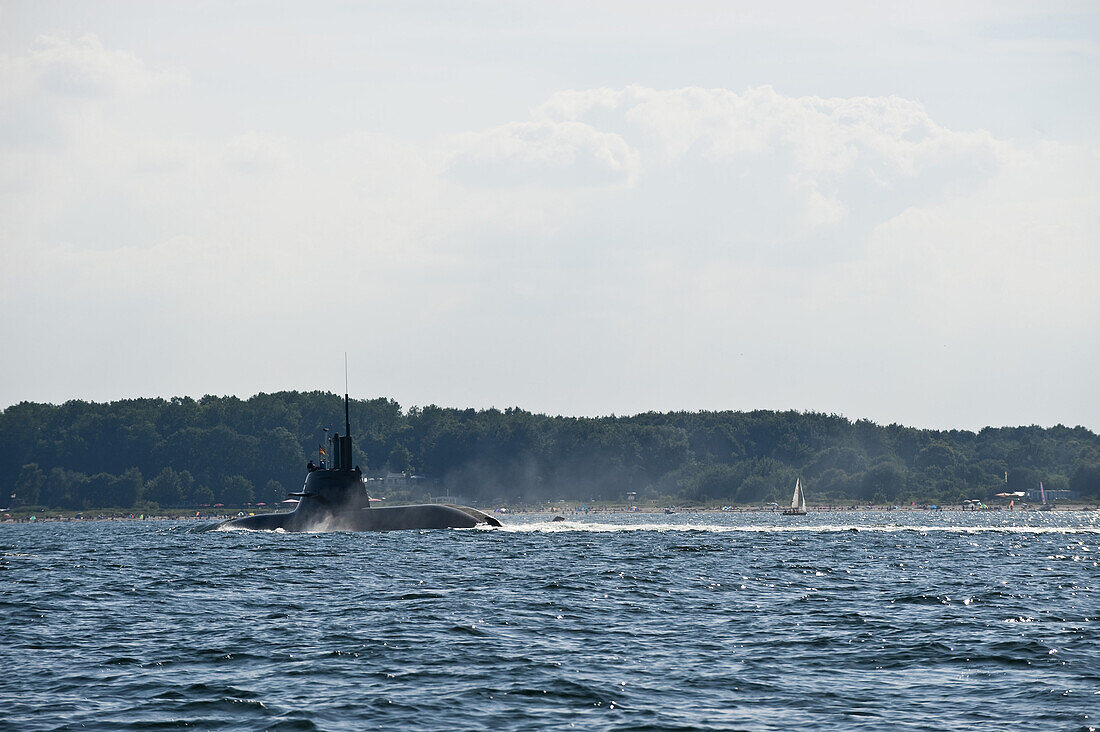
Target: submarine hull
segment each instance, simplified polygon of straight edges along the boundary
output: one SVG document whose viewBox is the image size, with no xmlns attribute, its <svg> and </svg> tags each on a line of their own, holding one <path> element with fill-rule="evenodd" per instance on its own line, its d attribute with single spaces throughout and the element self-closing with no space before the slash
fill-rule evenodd
<svg viewBox="0 0 1100 732">
<path fill-rule="evenodd" d="M 471 508 L 439 504 L 423 504 L 382 508 L 365 508 L 334 512 L 314 511 L 301 514 L 297 510 L 293 512 L 251 516 L 228 520 L 219 524 L 219 528 L 274 531 L 279 529 L 290 532 L 331 531 L 386 531 L 418 529 L 471 528 L 479 525 L 500 526 L 500 522 L 493 517 Z"/>
<path fill-rule="evenodd" d="M 216 526 L 222 528 L 274 531 L 385 531 L 417 529 L 470 528 L 478 525 L 501 526 L 497 519 L 473 508 L 446 504 L 425 504 L 372 508 L 358 470 L 316 470 L 308 474 L 301 492 L 293 494 L 301 498 L 295 510 L 287 513 L 264 514 L 227 520 Z"/>
</svg>

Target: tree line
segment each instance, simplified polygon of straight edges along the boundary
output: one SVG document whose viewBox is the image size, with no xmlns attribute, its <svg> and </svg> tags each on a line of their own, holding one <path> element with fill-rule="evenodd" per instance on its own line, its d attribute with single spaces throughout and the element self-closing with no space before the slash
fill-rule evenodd
<svg viewBox="0 0 1100 732">
<path fill-rule="evenodd" d="M 1100 500 L 1100 437 L 1084 427 L 988 427 L 978 431 L 916 429 L 812 412 L 737 411 L 648 413 L 622 417 L 577 418 L 536 414 L 517 408 L 476 410 L 426 406 L 404 410 L 393 399 L 352 400 L 350 407 L 356 461 L 368 475 L 395 472 L 430 476 L 432 489 L 484 503 L 538 503 L 550 500 L 622 500 L 633 491 L 641 501 L 748 504 L 788 501 L 796 476 L 801 476 L 811 501 L 910 502 L 952 503 L 1037 487 L 1074 490 L 1085 500 Z M 332 393 L 288 391 L 242 399 L 216 396 L 136 399 L 102 403 L 73 400 L 60 405 L 23 402 L 0 411 L 0 485 L 4 494 L 28 505 L 68 509 L 226 506 L 277 502 L 302 484 L 306 459 L 317 459 L 326 435 L 342 429 L 343 399 Z M 388 498 L 423 498 L 406 492 Z"/>
</svg>

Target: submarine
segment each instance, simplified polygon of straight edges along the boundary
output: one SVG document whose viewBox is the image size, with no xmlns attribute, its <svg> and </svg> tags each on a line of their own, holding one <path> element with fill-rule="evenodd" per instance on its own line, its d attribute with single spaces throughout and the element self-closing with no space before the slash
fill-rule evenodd
<svg viewBox="0 0 1100 732">
<path fill-rule="evenodd" d="M 324 531 L 387 531 L 417 529 L 471 528 L 479 525 L 502 526 L 498 519 L 472 508 L 448 504 L 425 504 L 372 508 L 359 466 L 353 466 L 348 394 L 345 394 L 345 432 L 343 436 L 336 434 L 329 441 L 332 453 L 329 467 L 317 467 L 310 461 L 304 483 L 300 492 L 287 494 L 300 500 L 292 512 L 254 515 L 227 520 L 215 525 L 214 529 L 236 529 L 297 532 Z"/>
</svg>

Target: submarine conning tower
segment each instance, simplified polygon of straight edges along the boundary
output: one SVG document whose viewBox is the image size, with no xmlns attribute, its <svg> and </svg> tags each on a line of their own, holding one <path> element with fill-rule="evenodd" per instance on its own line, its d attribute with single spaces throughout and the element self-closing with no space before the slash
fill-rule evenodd
<svg viewBox="0 0 1100 732">
<path fill-rule="evenodd" d="M 287 494 L 301 499 L 294 512 L 295 516 L 322 514 L 326 515 L 370 507 L 361 471 L 353 465 L 353 445 L 350 433 L 349 396 L 345 393 L 345 435 L 335 434 L 328 439 L 330 463 L 327 467 L 311 469 L 307 474 L 301 492 Z"/>
<path fill-rule="evenodd" d="M 349 397 L 346 392 L 345 397 L 345 434 L 341 436 L 337 434 L 330 439 L 332 450 L 332 469 L 353 471 L 353 453 L 352 438 L 350 432 L 349 403 Z"/>
</svg>

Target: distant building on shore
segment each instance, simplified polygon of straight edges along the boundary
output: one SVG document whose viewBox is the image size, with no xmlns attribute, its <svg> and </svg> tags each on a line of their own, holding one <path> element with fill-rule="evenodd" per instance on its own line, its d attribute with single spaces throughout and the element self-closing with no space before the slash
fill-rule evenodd
<svg viewBox="0 0 1100 732">
<path fill-rule="evenodd" d="M 1080 496 L 1079 492 L 1065 489 L 1046 489 L 1042 492 L 1038 487 L 1027 490 L 1025 496 L 1028 501 L 1035 503 L 1042 502 L 1044 491 L 1046 501 L 1051 502 L 1059 500 L 1077 500 Z"/>
<path fill-rule="evenodd" d="M 477 504 L 476 500 L 457 495 L 450 495 L 449 493 L 444 495 L 434 496 L 429 497 L 430 502 L 435 503 L 459 505 L 474 506 Z"/>
<path fill-rule="evenodd" d="M 390 472 L 383 475 L 377 475 L 366 479 L 367 484 L 380 485 L 389 489 L 419 487 L 428 485 L 436 482 L 435 479 L 424 476 Z"/>
</svg>

